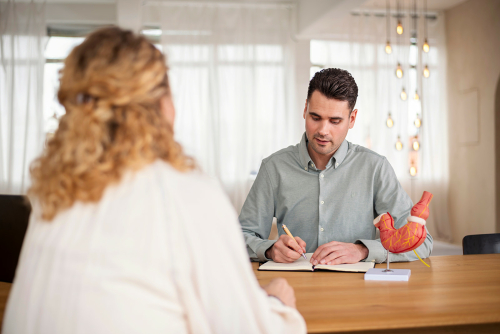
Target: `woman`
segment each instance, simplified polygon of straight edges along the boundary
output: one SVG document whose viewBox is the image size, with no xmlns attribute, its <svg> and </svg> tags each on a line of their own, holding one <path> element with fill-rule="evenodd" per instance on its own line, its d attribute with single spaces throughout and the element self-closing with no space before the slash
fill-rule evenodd
<svg viewBox="0 0 500 334">
<path fill-rule="evenodd" d="M 33 211 L 4 318 L 3 333 L 220 333 L 290 333 L 305 332 L 305 323 L 295 308 L 293 291 L 284 280 L 273 281 L 262 291 L 251 270 L 236 215 L 226 197 L 216 183 L 196 171 L 193 161 L 185 156 L 173 137 L 174 106 L 171 99 L 164 56 L 145 38 L 117 28 L 104 28 L 92 34 L 67 57 L 62 74 L 58 99 L 67 111 L 43 155 L 31 166 Z"/>
</svg>

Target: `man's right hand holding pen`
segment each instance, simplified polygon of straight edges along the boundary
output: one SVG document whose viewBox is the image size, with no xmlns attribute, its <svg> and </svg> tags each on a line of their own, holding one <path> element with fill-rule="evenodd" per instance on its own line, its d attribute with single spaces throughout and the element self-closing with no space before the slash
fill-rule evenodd
<svg viewBox="0 0 500 334">
<path fill-rule="evenodd" d="M 300 254 L 305 253 L 306 247 L 306 243 L 299 237 L 292 238 L 286 234 L 282 234 L 279 238 L 277 242 L 273 244 L 273 246 L 266 250 L 265 255 L 268 259 L 272 259 L 274 262 L 287 263 L 291 263 L 295 261 L 303 255 Z"/>
</svg>

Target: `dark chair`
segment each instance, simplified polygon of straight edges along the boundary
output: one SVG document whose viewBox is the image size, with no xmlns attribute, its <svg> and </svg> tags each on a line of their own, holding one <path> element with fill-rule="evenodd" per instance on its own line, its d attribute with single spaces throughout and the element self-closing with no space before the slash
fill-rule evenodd
<svg viewBox="0 0 500 334">
<path fill-rule="evenodd" d="M 31 207 L 27 198 L 23 196 L 13 195 L 0 195 L 0 281 L 5 282 L 12 283 L 14 276 L 20 253 L 24 237 L 26 232 L 31 211 Z"/>
<path fill-rule="evenodd" d="M 462 242 L 463 246 L 463 255 L 480 254 L 496 254 L 500 253 L 500 233 L 495 233 L 493 234 L 489 234 L 469 235 L 464 237 Z"/>
</svg>

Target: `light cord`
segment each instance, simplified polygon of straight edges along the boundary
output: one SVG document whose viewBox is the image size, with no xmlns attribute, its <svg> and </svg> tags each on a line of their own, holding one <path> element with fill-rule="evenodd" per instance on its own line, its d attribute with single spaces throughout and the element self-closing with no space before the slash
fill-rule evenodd
<svg viewBox="0 0 500 334">
<path fill-rule="evenodd" d="M 421 262 L 425 265 L 430 268 L 430 265 L 429 265 L 421 259 L 417 252 L 414 250 L 413 250 L 416 255 Z"/>
</svg>

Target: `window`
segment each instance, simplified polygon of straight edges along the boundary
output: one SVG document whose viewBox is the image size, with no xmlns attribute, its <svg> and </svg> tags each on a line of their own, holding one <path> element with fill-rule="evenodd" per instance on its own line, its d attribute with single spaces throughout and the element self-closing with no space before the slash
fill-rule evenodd
<svg viewBox="0 0 500 334">
<path fill-rule="evenodd" d="M 58 119 L 66 113 L 62 105 L 60 105 L 57 99 L 57 93 L 59 86 L 59 72 L 62 68 L 64 59 L 68 56 L 72 49 L 83 41 L 85 37 L 70 37 L 50 36 L 45 51 L 46 63 L 44 69 L 44 80 L 43 103 L 43 112 L 45 123 L 44 129 L 47 134 L 54 133 L 58 126 Z"/>
<path fill-rule="evenodd" d="M 63 63 L 65 59 L 73 49 L 75 47 L 83 42 L 85 38 L 83 35 L 95 29 L 95 28 L 87 29 L 82 33 L 78 34 L 83 36 L 59 36 L 55 32 L 50 36 L 52 31 L 49 27 L 49 37 L 44 54 L 46 61 L 44 68 L 43 113 L 44 117 L 44 129 L 46 134 L 51 134 L 55 132 L 58 126 L 58 119 L 65 114 L 65 109 L 59 102 L 57 98 L 57 94 L 59 87 L 59 81 L 60 71 L 63 67 Z M 162 50 L 161 45 L 155 44 L 156 47 Z M 71 35 L 75 33 L 71 33 L 66 32 L 67 35 Z"/>
<path fill-rule="evenodd" d="M 392 112 L 393 116 L 404 107 L 406 119 L 412 120 L 421 114 L 421 101 L 415 98 L 415 93 L 422 94 L 418 89 L 419 85 L 417 71 L 419 52 L 417 44 L 399 46 L 393 44 L 393 54 L 400 52 L 405 76 L 403 80 L 396 79 L 394 74 L 395 68 L 394 61 L 388 63 L 384 48 L 385 44 L 367 43 L 354 41 L 312 40 L 310 44 L 310 76 L 313 77 L 315 73 L 324 68 L 335 67 L 345 69 L 353 75 L 357 83 L 362 98 L 358 98 L 356 107 L 364 111 L 358 115 L 357 126 L 349 133 L 347 139 L 356 143 L 374 149 L 371 129 L 375 120 L 383 127 L 388 112 Z M 408 128 L 403 131 L 413 138 L 417 135 L 419 129 L 414 126 L 413 122 L 407 121 L 404 125 Z M 403 87 L 407 94 L 407 101 L 404 105 L 398 97 Z M 377 114 L 376 106 L 383 106 L 384 110 L 380 118 Z M 388 102 L 387 86 L 391 89 L 391 96 Z M 366 113 L 373 113 L 368 118 Z M 367 100 L 371 103 L 364 104 Z"/>
</svg>

